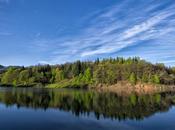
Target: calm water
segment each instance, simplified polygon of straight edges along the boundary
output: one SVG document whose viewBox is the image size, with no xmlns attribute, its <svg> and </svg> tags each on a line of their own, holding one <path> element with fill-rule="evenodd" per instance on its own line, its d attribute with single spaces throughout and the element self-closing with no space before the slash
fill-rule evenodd
<svg viewBox="0 0 175 130">
<path fill-rule="evenodd" d="M 30 89 L 32 88 L 25 89 L 0 88 L 0 130 L 127 130 L 125 129 L 134 130 L 175 130 L 175 106 L 174 108 L 175 100 L 175 93 L 163 93 L 151 95 L 145 95 L 139 96 L 134 94 L 125 96 L 109 93 L 99 93 L 91 91 L 70 90 L 46 89 Z"/>
</svg>

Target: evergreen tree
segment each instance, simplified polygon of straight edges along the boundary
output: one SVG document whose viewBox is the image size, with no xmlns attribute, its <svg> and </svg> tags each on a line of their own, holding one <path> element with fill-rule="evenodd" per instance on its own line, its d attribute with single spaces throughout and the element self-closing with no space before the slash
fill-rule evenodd
<svg viewBox="0 0 175 130">
<path fill-rule="evenodd" d="M 137 79 L 135 73 L 131 73 L 130 78 L 129 76 L 129 81 L 133 84 L 135 85 L 137 81 Z"/>
<path fill-rule="evenodd" d="M 148 75 L 144 73 L 142 76 L 142 82 L 143 82 L 147 83 L 148 81 Z"/>
<path fill-rule="evenodd" d="M 55 82 L 59 82 L 64 79 L 64 74 L 62 70 L 56 69 Z"/>
<path fill-rule="evenodd" d="M 86 70 L 83 77 L 84 77 L 84 78 L 87 83 L 91 82 L 92 76 L 90 68 L 86 69 Z"/>
<path fill-rule="evenodd" d="M 152 82 L 158 84 L 160 83 L 160 78 L 159 80 L 158 74 L 157 76 L 156 74 L 152 76 Z"/>
<path fill-rule="evenodd" d="M 66 82 L 66 86 L 76 81 L 76 85 L 81 84 L 82 86 L 94 83 L 99 84 L 115 84 L 121 81 L 127 81 L 133 84 L 135 84 L 138 82 L 146 83 L 149 82 L 156 84 L 175 85 L 175 67 L 167 67 L 162 64 L 155 64 L 155 65 L 140 59 L 136 57 L 126 59 L 119 57 L 113 59 L 111 58 L 101 60 L 100 62 L 98 58 L 95 62 L 83 62 L 79 61 L 72 63 L 67 63 L 60 65 L 51 66 L 47 65 L 42 66 L 42 65 L 27 67 L 3 67 L 3 69 L 0 69 L 0 84 L 9 85 L 20 86 L 24 85 L 25 86 L 39 84 L 48 84 L 53 83 L 59 84 L 61 81 Z"/>
</svg>

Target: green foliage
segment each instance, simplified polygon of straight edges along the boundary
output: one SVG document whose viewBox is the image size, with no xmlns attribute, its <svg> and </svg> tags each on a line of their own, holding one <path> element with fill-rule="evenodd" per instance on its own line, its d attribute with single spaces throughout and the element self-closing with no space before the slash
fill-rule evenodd
<svg viewBox="0 0 175 130">
<path fill-rule="evenodd" d="M 56 69 L 55 82 L 59 82 L 65 79 L 64 77 L 64 73 L 63 70 L 59 70 L 58 68 Z"/>
<path fill-rule="evenodd" d="M 93 62 L 85 62 L 77 61 L 73 63 L 64 63 L 66 64 L 52 66 L 48 65 L 42 65 L 27 67 L 9 67 L 0 72 L 0 84 L 6 85 L 21 86 L 33 86 L 39 84 L 45 85 L 52 84 L 64 84 L 60 86 L 85 86 L 93 84 L 106 84 L 110 85 L 115 84 L 121 81 L 128 81 L 134 85 L 138 82 L 146 83 L 149 82 L 156 84 L 160 84 L 173 85 L 175 84 L 175 68 L 167 67 L 163 64 L 156 64 L 154 65 L 137 57 L 125 59 L 120 57 L 112 58 L 99 60 L 99 59 Z M 65 81 L 68 82 L 69 83 L 65 83 Z"/>
<path fill-rule="evenodd" d="M 172 71 L 174 75 L 175 73 L 175 67 L 172 67 Z"/>
<path fill-rule="evenodd" d="M 160 84 L 160 79 L 158 75 L 153 75 L 152 78 L 152 82 L 158 84 Z"/>
<path fill-rule="evenodd" d="M 106 71 L 104 67 L 105 66 L 98 66 L 96 70 L 94 72 L 94 79 L 96 82 L 97 83 L 103 83 L 101 84 L 105 83 Z"/>
<path fill-rule="evenodd" d="M 84 73 L 84 74 L 81 73 L 76 77 L 72 80 L 72 86 L 81 87 L 83 87 L 89 85 L 93 83 L 92 78 L 92 74 L 90 68 L 87 68 Z"/>
<path fill-rule="evenodd" d="M 131 73 L 130 78 L 129 76 L 129 81 L 133 84 L 135 85 L 137 81 L 137 77 L 136 77 L 135 73 Z"/>
<path fill-rule="evenodd" d="M 29 70 L 24 70 L 20 72 L 19 77 L 19 82 L 22 84 L 20 85 L 24 85 L 24 86 L 29 84 L 30 77 L 30 73 Z M 16 83 L 15 87 L 17 85 Z"/>
<path fill-rule="evenodd" d="M 82 62 L 78 61 L 77 62 L 76 61 L 74 65 L 73 63 L 72 70 L 74 76 L 78 76 L 81 72 L 81 63 Z"/>
<path fill-rule="evenodd" d="M 16 85 L 17 83 L 19 74 L 20 70 L 21 69 L 16 69 L 12 67 L 11 67 L 6 71 L 8 72 L 5 72 L 1 80 L 2 84 L 11 85 L 9 84 Z"/>
<path fill-rule="evenodd" d="M 87 83 L 91 83 L 92 79 L 92 74 L 90 68 L 86 69 L 86 70 L 83 76 L 83 80 Z"/>
<path fill-rule="evenodd" d="M 147 83 L 148 82 L 148 78 L 147 74 L 144 73 L 142 76 L 142 82 Z"/>
</svg>

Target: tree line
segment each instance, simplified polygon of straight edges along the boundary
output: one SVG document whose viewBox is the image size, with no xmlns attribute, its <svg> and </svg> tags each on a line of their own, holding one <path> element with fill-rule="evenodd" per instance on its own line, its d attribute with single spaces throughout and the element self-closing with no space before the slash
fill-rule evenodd
<svg viewBox="0 0 175 130">
<path fill-rule="evenodd" d="M 156 84 L 175 85 L 175 67 L 167 67 L 163 64 L 157 63 L 159 64 L 153 64 L 144 60 L 143 60 L 138 57 L 128 58 L 127 59 L 120 57 L 115 58 L 101 59 L 96 59 L 94 62 L 90 61 L 78 61 L 71 63 L 67 63 L 59 65 L 41 65 L 26 67 L 22 67 L 14 66 L 8 67 L 3 71 L 0 72 L 0 85 L 25 86 L 41 86 L 50 84 L 54 84 L 61 87 L 65 87 L 72 86 L 81 87 L 91 85 L 95 85 L 102 84 L 111 85 L 116 84 L 121 81 L 125 81 L 130 83 L 134 85 L 138 83 L 151 83 Z"/>
</svg>

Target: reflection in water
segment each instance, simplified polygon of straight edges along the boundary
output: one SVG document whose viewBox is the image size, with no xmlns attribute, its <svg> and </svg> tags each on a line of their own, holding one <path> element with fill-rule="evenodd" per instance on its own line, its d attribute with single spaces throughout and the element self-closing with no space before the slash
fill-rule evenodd
<svg viewBox="0 0 175 130">
<path fill-rule="evenodd" d="M 7 107 L 13 105 L 17 105 L 18 108 L 23 107 L 29 107 L 35 109 L 41 108 L 46 110 L 49 108 L 53 108 L 66 111 L 71 111 L 74 115 L 78 116 L 83 115 L 90 115 L 90 113 L 94 113 L 95 117 L 98 119 L 102 117 L 107 118 L 122 120 L 131 119 L 141 120 L 157 112 L 168 111 L 171 106 L 175 104 L 175 94 L 170 92 L 168 93 L 163 93 L 151 95 L 139 95 L 131 94 L 133 95 L 124 96 L 118 95 L 114 93 L 100 93 L 92 91 L 69 90 L 46 89 L 32 89 L 28 88 L 22 89 L 0 88 L 0 102 L 6 105 Z"/>
</svg>

